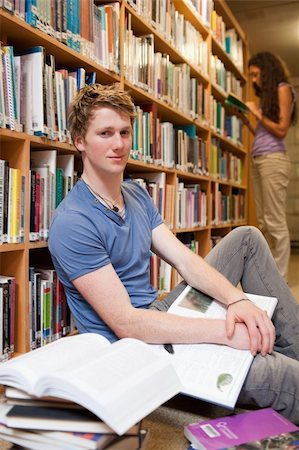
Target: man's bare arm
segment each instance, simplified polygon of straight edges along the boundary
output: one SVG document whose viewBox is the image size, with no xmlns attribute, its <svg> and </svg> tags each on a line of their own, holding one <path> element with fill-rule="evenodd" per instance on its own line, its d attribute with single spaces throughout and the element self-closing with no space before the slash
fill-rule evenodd
<svg viewBox="0 0 299 450">
<path fill-rule="evenodd" d="M 152 245 L 153 250 L 161 257 L 175 267 L 188 284 L 206 293 L 220 301 L 226 305 L 230 305 L 243 297 L 244 299 L 244 294 L 234 286 L 221 274 L 200 257 L 192 252 L 178 240 L 164 224 L 153 230 Z M 246 325 L 250 338 L 250 349 L 253 354 L 260 350 L 263 355 L 272 352 L 275 339 L 275 330 L 273 325 L 266 312 L 255 306 L 252 302 L 239 302 L 229 307 L 227 315 L 226 328 L 228 339 L 234 334 L 236 324 L 241 323 Z"/>
<path fill-rule="evenodd" d="M 111 264 L 104 267 L 80 277 L 73 281 L 74 285 L 88 302 L 119 338 L 130 337 L 136 338 L 149 343 L 216 343 L 229 345 L 236 348 L 249 349 L 249 338 L 245 324 L 238 324 L 232 337 L 227 337 L 225 320 L 218 320 L 185 318 L 163 312 L 138 308 L 132 306 L 126 290 Z"/>
</svg>

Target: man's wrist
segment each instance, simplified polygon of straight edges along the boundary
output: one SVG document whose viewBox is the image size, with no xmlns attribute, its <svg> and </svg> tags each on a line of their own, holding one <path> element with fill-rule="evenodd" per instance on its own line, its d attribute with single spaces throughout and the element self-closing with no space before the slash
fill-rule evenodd
<svg viewBox="0 0 299 450">
<path fill-rule="evenodd" d="M 234 301 L 228 304 L 227 307 L 228 308 L 231 306 L 243 301 L 249 301 L 249 302 L 251 301 L 247 298 L 241 298 L 241 299 Z"/>
</svg>

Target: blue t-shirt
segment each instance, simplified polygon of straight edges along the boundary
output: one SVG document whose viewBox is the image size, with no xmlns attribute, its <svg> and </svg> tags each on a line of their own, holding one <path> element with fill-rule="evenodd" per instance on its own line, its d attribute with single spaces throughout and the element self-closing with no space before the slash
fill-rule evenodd
<svg viewBox="0 0 299 450">
<path fill-rule="evenodd" d="M 81 333 L 88 332 L 94 332 L 103 335 L 111 341 L 118 339 L 113 332 L 80 294 L 71 282 L 75 279 L 111 263 L 127 291 L 133 306 L 146 308 L 155 300 L 157 293 L 150 282 L 149 269 L 152 230 L 164 222 L 146 190 L 134 181 L 124 181 L 121 188 L 125 204 L 125 218 L 107 208 L 95 198 L 83 181 L 79 180 L 71 191 L 55 211 L 49 234 L 49 248 L 57 274 L 64 287 L 68 303 L 73 315 L 76 326 Z"/>
</svg>

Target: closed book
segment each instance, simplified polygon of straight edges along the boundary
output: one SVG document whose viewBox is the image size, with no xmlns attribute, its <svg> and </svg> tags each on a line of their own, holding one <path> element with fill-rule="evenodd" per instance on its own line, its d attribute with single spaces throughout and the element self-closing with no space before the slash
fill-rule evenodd
<svg viewBox="0 0 299 450">
<path fill-rule="evenodd" d="M 21 88 L 23 96 L 21 100 L 21 109 L 20 113 L 21 117 L 21 121 L 25 124 L 25 131 L 39 136 L 43 136 L 45 131 L 44 124 L 44 105 L 43 101 L 44 97 L 44 67 L 45 49 L 41 46 L 36 46 L 23 50 L 16 55 L 20 56 L 21 78 Z M 22 87 L 22 81 L 27 80 Z"/>
<path fill-rule="evenodd" d="M 264 440 L 264 439 L 283 434 L 297 431 L 299 434 L 299 428 L 280 414 L 271 408 L 250 411 L 239 414 L 204 421 L 190 424 L 184 427 L 184 434 L 191 443 L 193 448 L 200 450 L 235 449 L 237 445 L 252 443 L 252 448 L 286 448 L 281 445 L 277 447 L 265 446 L 253 446 L 255 442 Z"/>
<path fill-rule="evenodd" d="M 6 119 L 6 124 L 10 129 L 15 130 L 16 128 L 17 115 L 16 108 L 16 101 L 14 67 L 14 51 L 12 46 L 2 46 L 3 58 L 3 80 L 4 96 L 4 100 Z"/>
<path fill-rule="evenodd" d="M 79 432 L 104 433 L 112 433 L 112 429 L 91 412 L 85 409 L 66 408 L 49 406 L 13 405 L 0 405 L 0 422 L 11 428 L 15 428 L 35 430 L 45 430 Z"/>
<path fill-rule="evenodd" d="M 13 443 L 19 445 L 23 448 L 34 450 L 97 450 L 109 448 L 111 450 L 141 450 L 148 434 L 147 430 L 140 427 L 141 423 L 136 425 L 135 430 L 120 437 L 114 434 L 98 433 L 71 432 L 55 431 L 34 431 L 10 428 L 0 424 L 0 438 L 7 442 Z"/>
</svg>

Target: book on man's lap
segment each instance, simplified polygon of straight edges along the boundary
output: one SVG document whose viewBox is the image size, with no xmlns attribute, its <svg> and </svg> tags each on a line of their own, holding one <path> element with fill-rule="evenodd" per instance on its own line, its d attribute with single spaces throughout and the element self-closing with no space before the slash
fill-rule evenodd
<svg viewBox="0 0 299 450">
<path fill-rule="evenodd" d="M 229 408 L 234 408 L 246 377 L 254 358 L 249 350 L 239 350 L 225 345 L 209 344 L 189 344 L 187 345 L 173 345 L 174 352 L 171 356 L 174 366 L 183 386 L 181 393 Z M 205 294 L 188 285 L 170 307 L 168 313 L 194 318 L 215 319 L 225 319 L 227 308 L 222 304 Z M 255 295 L 245 293 L 248 298 L 272 317 L 274 311 L 277 304 L 277 298 Z"/>
</svg>

